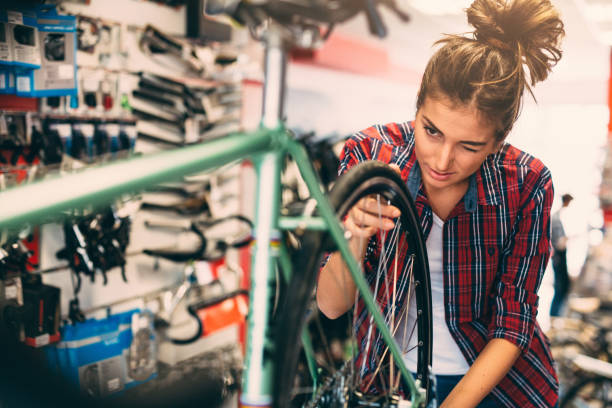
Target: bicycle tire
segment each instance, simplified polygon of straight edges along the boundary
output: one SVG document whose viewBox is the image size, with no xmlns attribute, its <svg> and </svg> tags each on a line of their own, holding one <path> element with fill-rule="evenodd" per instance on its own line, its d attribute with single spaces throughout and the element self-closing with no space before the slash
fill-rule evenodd
<svg viewBox="0 0 612 408">
<path fill-rule="evenodd" d="M 376 161 L 367 161 L 355 166 L 339 179 L 329 194 L 329 201 L 340 219 L 344 216 L 353 205 L 363 197 L 377 194 L 401 210 L 401 215 L 398 219 L 401 224 L 398 235 L 404 238 L 411 252 L 414 277 L 414 291 L 418 313 L 416 318 L 418 353 L 417 376 L 421 381 L 422 386 L 429 392 L 430 369 L 432 358 L 432 340 L 431 299 L 428 263 L 425 244 L 415 206 L 405 185 L 400 176 L 386 164 Z M 300 339 L 303 328 L 314 320 L 324 318 L 321 313 L 312 309 L 315 282 L 324 254 L 334 249 L 329 247 L 330 238 L 324 234 L 311 232 L 304 235 L 301 249 L 293 255 L 294 275 L 286 289 L 287 296 L 283 299 L 276 335 L 275 406 L 279 407 L 298 406 L 322 406 L 324 405 L 308 403 L 309 398 L 321 398 L 314 395 L 305 398 L 306 402 L 294 398 L 296 383 L 300 383 L 302 369 L 298 371 L 298 361 L 304 357 Z M 392 395 L 378 395 L 380 406 L 385 406 L 384 400 L 390 403 Z M 318 382 L 327 381 L 337 373 L 328 373 L 326 379 Z M 322 372 L 322 367 L 316 367 L 317 371 Z M 360 390 L 348 390 L 352 393 Z M 329 343 L 323 347 L 330 347 Z M 390 385 L 393 378 L 389 378 Z"/>
<path fill-rule="evenodd" d="M 612 379 L 601 376 L 583 379 L 574 385 L 570 387 L 561 400 L 560 404 L 560 408 L 575 408 L 582 407 L 599 408 L 612 407 Z M 603 390 L 608 395 L 597 395 L 598 390 Z"/>
</svg>

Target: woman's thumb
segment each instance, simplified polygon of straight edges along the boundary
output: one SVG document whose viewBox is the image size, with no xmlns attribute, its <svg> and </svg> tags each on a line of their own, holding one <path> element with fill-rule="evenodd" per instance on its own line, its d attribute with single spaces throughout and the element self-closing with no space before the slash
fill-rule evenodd
<svg viewBox="0 0 612 408">
<path fill-rule="evenodd" d="M 401 172 L 400 167 L 396 164 L 390 164 L 389 166 L 396 172 L 400 175 L 401 175 Z"/>
</svg>

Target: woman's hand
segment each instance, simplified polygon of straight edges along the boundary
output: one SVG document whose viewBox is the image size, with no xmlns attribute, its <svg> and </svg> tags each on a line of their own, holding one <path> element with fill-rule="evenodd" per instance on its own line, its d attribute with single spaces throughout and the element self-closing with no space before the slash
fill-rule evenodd
<svg viewBox="0 0 612 408">
<path fill-rule="evenodd" d="M 393 229 L 395 225 L 395 219 L 401 215 L 400 210 L 396 207 L 387 204 L 387 201 L 379 195 L 373 195 L 361 199 L 350 210 L 344 224 L 347 230 L 351 232 L 352 237 L 361 238 L 359 241 L 366 241 L 379 230 L 387 231 Z M 392 163 L 391 167 L 399 174 L 401 169 L 396 165 Z"/>
<path fill-rule="evenodd" d="M 370 237 L 380 230 L 390 231 L 395 225 L 395 220 L 400 214 L 400 210 L 396 207 L 387 204 L 386 200 L 380 196 L 369 196 L 358 201 L 350 210 L 344 222 L 346 230 L 351 231 L 352 237 L 349 241 L 349 247 L 356 260 L 363 260 Z M 334 319 L 342 315 L 354 304 L 356 288 L 351 275 L 342 257 L 339 252 L 334 252 L 326 264 L 322 269 L 318 279 L 316 297 L 319 309 L 330 319 Z M 390 165 L 398 174 L 400 171 L 398 165 Z"/>
</svg>

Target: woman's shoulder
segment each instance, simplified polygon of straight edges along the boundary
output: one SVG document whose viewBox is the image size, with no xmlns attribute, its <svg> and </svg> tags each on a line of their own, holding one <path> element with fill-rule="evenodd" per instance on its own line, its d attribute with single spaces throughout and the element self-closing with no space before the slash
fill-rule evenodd
<svg viewBox="0 0 612 408">
<path fill-rule="evenodd" d="M 374 125 L 353 134 L 351 138 L 357 141 L 366 140 L 368 139 L 396 146 L 403 145 L 411 142 L 414 137 L 414 129 L 412 121 L 398 123 L 394 122 L 381 125 Z"/>
<path fill-rule="evenodd" d="M 550 181 L 551 177 L 550 171 L 546 165 L 538 158 L 516 147 L 509 143 L 504 143 L 500 151 L 492 155 L 485 162 L 485 166 L 491 167 L 493 171 L 501 172 L 507 182 L 515 182 L 522 186 L 524 183 L 535 184 L 542 186 Z"/>
<path fill-rule="evenodd" d="M 354 133 L 345 142 L 344 150 L 358 150 L 369 159 L 374 159 L 377 151 L 380 151 L 383 146 L 383 150 L 398 149 L 396 148 L 411 150 L 414 145 L 414 131 L 413 122 L 409 121 L 400 123 L 390 123 L 382 125 L 374 125 Z"/>
<path fill-rule="evenodd" d="M 398 165 L 403 170 L 411 167 L 414 162 L 414 130 L 412 122 L 403 122 L 401 123 L 390 123 L 383 125 L 375 125 L 354 133 L 345 143 L 340 158 L 341 162 L 340 173 L 345 171 L 354 164 L 369 160 L 376 160 L 388 163 L 393 163 Z"/>
</svg>

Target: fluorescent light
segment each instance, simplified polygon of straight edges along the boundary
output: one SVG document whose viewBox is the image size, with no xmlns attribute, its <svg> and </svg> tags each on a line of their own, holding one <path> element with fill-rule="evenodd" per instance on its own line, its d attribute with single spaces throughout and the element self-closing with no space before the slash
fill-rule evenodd
<svg viewBox="0 0 612 408">
<path fill-rule="evenodd" d="M 407 0 L 409 5 L 421 12 L 425 14 L 441 16 L 442 15 L 459 15 L 464 13 L 464 9 L 469 7 L 473 0 Z"/>
</svg>

